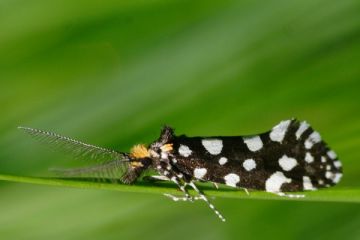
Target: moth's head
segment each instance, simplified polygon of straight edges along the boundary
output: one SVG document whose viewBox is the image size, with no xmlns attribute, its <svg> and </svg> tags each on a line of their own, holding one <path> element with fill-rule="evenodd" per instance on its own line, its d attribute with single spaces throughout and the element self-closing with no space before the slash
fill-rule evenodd
<svg viewBox="0 0 360 240">
<path fill-rule="evenodd" d="M 174 130 L 170 127 L 165 125 L 161 131 L 160 137 L 157 140 L 151 144 L 148 150 L 149 153 L 152 158 L 167 158 L 168 154 L 173 150 L 173 146 Z"/>
<path fill-rule="evenodd" d="M 133 168 L 147 168 L 151 163 L 151 156 L 149 151 L 146 147 L 146 146 L 142 144 L 138 144 L 138 145 L 133 146 L 130 152 L 130 166 Z"/>
</svg>

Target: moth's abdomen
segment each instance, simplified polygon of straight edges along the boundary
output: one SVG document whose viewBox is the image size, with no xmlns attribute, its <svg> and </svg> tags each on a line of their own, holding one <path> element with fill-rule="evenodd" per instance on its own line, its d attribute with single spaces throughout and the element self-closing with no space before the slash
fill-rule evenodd
<svg viewBox="0 0 360 240">
<path fill-rule="evenodd" d="M 185 136 L 177 137 L 174 142 L 174 156 L 177 168 L 184 173 L 197 179 L 226 184 L 230 186 L 264 190 L 272 192 L 312 190 L 323 187 L 327 187 L 338 183 L 342 175 L 342 169 L 341 164 L 336 155 L 321 139 L 320 135 L 305 122 L 299 122 L 295 120 L 288 120 L 280 123 L 270 131 L 262 134 L 243 137 L 211 137 L 207 138 L 195 137 L 189 138 Z"/>
</svg>

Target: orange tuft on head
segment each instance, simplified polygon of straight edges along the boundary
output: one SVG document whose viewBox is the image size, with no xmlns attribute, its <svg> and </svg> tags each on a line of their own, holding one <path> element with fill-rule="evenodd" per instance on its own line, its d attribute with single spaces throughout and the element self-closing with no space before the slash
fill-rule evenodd
<svg viewBox="0 0 360 240">
<path fill-rule="evenodd" d="M 173 145 L 171 142 L 170 144 L 166 144 L 162 146 L 161 145 L 161 150 L 164 152 L 169 152 L 173 150 Z"/>
<path fill-rule="evenodd" d="M 130 152 L 130 156 L 133 158 L 141 158 L 150 157 L 150 155 L 148 149 L 144 146 L 146 145 L 140 144 L 133 146 Z"/>
</svg>

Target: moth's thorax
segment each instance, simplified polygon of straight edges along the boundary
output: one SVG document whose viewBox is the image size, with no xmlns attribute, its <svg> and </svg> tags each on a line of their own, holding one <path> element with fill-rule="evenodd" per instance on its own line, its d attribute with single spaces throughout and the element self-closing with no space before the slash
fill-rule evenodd
<svg viewBox="0 0 360 240">
<path fill-rule="evenodd" d="M 153 161 L 153 168 L 160 174 L 168 177 L 172 169 L 172 167 L 170 163 L 171 156 L 173 151 L 173 144 L 171 143 L 164 143 L 160 141 L 155 141 L 157 142 L 152 143 L 149 148 L 148 151 Z"/>
<path fill-rule="evenodd" d="M 150 157 L 160 159 L 167 159 L 170 152 L 171 153 L 173 150 L 173 145 L 172 143 L 168 143 L 164 144 L 160 142 L 153 142 L 155 143 L 151 144 L 148 150 Z"/>
<path fill-rule="evenodd" d="M 173 150 L 173 140 L 174 136 L 173 129 L 167 126 L 164 126 L 158 139 L 151 144 L 150 143 L 149 150 L 148 150 L 152 158 L 159 159 L 168 159 L 169 155 Z"/>
</svg>

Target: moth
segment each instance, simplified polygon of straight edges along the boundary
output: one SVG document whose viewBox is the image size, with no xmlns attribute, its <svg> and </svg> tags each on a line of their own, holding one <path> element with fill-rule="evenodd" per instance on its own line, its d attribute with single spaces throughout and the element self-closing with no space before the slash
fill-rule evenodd
<svg viewBox="0 0 360 240">
<path fill-rule="evenodd" d="M 150 176 L 150 180 L 163 180 L 175 183 L 183 195 L 179 196 L 164 194 L 175 201 L 185 201 L 204 200 L 222 221 L 226 220 L 195 183 L 200 182 L 211 182 L 216 186 L 222 184 L 236 188 L 261 190 L 282 196 L 299 198 L 305 195 L 291 194 L 285 192 L 297 192 L 333 186 L 339 182 L 342 176 L 342 165 L 334 151 L 331 150 L 321 138 L 319 133 L 313 130 L 307 122 L 293 119 L 282 121 L 266 133 L 246 136 L 189 137 L 184 135 L 176 136 L 173 129 L 168 126 L 163 127 L 159 138 L 147 146 L 142 144 L 135 145 L 129 153 L 121 152 L 88 144 L 50 132 L 24 127 L 18 127 L 43 141 L 64 149 L 79 157 L 99 160 L 98 164 L 93 166 L 69 169 L 54 169 L 58 174 L 68 177 L 74 177 L 95 176 L 99 178 L 118 180 L 126 184 L 132 184 L 142 176 L 149 169 L 155 170 L 159 175 Z M 189 187 L 195 190 L 196 195 L 190 195 L 188 191 Z"/>
</svg>

